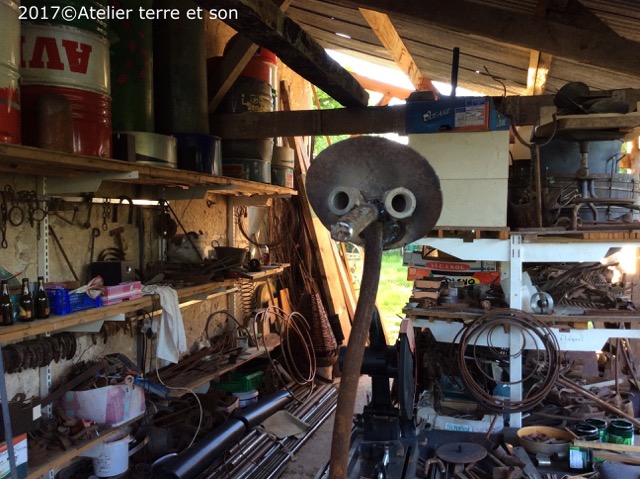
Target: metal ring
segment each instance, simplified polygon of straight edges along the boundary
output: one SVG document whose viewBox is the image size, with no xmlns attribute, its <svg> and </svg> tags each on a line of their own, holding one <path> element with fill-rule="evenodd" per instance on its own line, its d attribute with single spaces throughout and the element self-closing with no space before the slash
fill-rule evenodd
<svg viewBox="0 0 640 479">
<path fill-rule="evenodd" d="M 16 205 L 10 208 L 8 212 L 8 220 L 11 225 L 16 227 L 22 225 L 24 221 L 25 215 L 23 209 Z"/>
</svg>

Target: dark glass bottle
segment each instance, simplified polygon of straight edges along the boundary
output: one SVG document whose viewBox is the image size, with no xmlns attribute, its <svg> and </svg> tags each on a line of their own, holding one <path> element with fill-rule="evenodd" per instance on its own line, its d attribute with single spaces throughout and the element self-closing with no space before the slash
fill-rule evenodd
<svg viewBox="0 0 640 479">
<path fill-rule="evenodd" d="M 2 280 L 0 284 L 0 326 L 8 326 L 14 324 L 14 312 L 13 305 L 9 291 L 8 284 L 6 280 Z"/>
<path fill-rule="evenodd" d="M 33 297 L 29 288 L 29 282 L 28 278 L 23 278 L 22 283 L 22 292 L 19 299 L 19 310 L 18 319 L 23 322 L 27 322 L 35 320 L 34 307 L 34 302 Z"/>
<path fill-rule="evenodd" d="M 35 319 L 44 319 L 49 318 L 50 314 L 50 308 L 49 301 L 44 285 L 44 277 L 38 277 L 37 289 L 36 294 L 34 299 L 35 303 Z"/>
</svg>

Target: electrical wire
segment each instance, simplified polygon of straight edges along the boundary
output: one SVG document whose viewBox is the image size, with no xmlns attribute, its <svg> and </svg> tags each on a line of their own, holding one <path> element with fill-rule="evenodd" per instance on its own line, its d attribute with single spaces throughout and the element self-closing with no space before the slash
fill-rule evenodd
<svg viewBox="0 0 640 479">
<path fill-rule="evenodd" d="M 557 339 L 551 330 L 534 316 L 520 310 L 512 309 L 499 309 L 483 315 L 466 325 L 459 334 L 459 341 L 457 359 L 461 378 L 468 390 L 481 405 L 490 411 L 515 413 L 530 410 L 542 401 L 550 392 L 558 379 L 560 371 L 560 357 Z M 483 363 L 492 362 L 509 362 L 516 358 L 520 359 L 528 339 L 533 344 L 542 344 L 542 349 L 536 347 L 538 364 L 522 380 L 504 381 L 496 380 L 484 371 Z M 494 396 L 484 386 L 476 377 L 479 370 L 481 379 L 494 381 L 499 384 L 512 385 L 521 384 L 533 379 L 537 381 L 523 400 L 514 400 Z M 504 335 L 505 327 L 512 331 L 514 327 L 519 329 L 522 336 L 522 350 L 508 352 L 505 348 L 500 349 L 492 346 L 492 335 L 497 334 Z M 490 347 L 480 348 L 479 343 L 482 338 L 487 338 Z M 469 367 L 469 362 L 477 367 L 472 371 Z M 539 361 L 541 357 L 547 362 L 542 365 Z"/>
</svg>

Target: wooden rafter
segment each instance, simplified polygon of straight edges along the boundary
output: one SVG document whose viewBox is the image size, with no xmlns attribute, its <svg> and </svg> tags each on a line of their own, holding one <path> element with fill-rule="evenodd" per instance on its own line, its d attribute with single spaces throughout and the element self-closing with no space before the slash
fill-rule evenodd
<svg viewBox="0 0 640 479">
<path fill-rule="evenodd" d="M 427 90 L 432 91 L 437 98 L 439 94 L 437 89 L 429 78 L 422 73 L 392 23 L 388 15 L 371 10 L 360 8 L 360 12 L 390 55 L 401 70 L 409 79 L 416 89 L 422 91 Z"/>
<path fill-rule="evenodd" d="M 361 86 L 367 90 L 382 94 L 386 97 L 395 98 L 403 100 L 407 98 L 411 94 L 413 90 L 411 90 L 386 83 L 352 72 L 351 73 Z"/>
<path fill-rule="evenodd" d="M 562 21 L 549 18 L 539 18 L 534 15 L 500 8 L 467 0 L 449 0 L 445 2 L 434 0 L 408 0 L 404 1 L 386 0 L 331 0 L 337 4 L 353 8 L 363 8 L 375 10 L 412 23 L 419 23 L 422 29 L 432 25 L 467 34 L 471 34 L 509 44 L 537 50 L 585 64 L 622 72 L 640 77 L 640 42 L 628 40 L 616 34 L 602 22 L 592 21 L 585 27 L 567 15 L 562 15 Z"/>
<path fill-rule="evenodd" d="M 214 9 L 227 9 L 236 11 L 238 15 L 231 15 L 223 21 L 254 42 L 272 51 L 289 67 L 303 77 L 320 88 L 344 106 L 366 106 L 368 102 L 368 94 L 347 71 L 328 55 L 320 45 L 298 25 L 290 19 L 270 0 L 197 0 L 198 4 L 207 10 Z"/>
<path fill-rule="evenodd" d="M 540 95 L 544 93 L 546 86 L 546 82 L 548 74 L 552 61 L 552 55 L 536 50 L 530 50 L 530 59 L 527 78 L 527 86 L 526 95 Z"/>
</svg>

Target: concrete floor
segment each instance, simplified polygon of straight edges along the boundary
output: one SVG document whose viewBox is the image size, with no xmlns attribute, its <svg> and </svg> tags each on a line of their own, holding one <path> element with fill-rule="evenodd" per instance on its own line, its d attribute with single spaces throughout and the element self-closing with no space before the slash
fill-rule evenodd
<svg viewBox="0 0 640 479">
<path fill-rule="evenodd" d="M 333 413 L 300 449 L 295 455 L 296 461 L 289 461 L 280 479 L 314 479 L 329 461 L 331 447 L 334 418 Z M 363 407 L 367 402 L 367 395 L 370 395 L 371 385 L 371 380 L 369 376 L 361 376 L 358 389 L 358 395 L 356 401 L 355 413 L 361 413 Z"/>
</svg>

